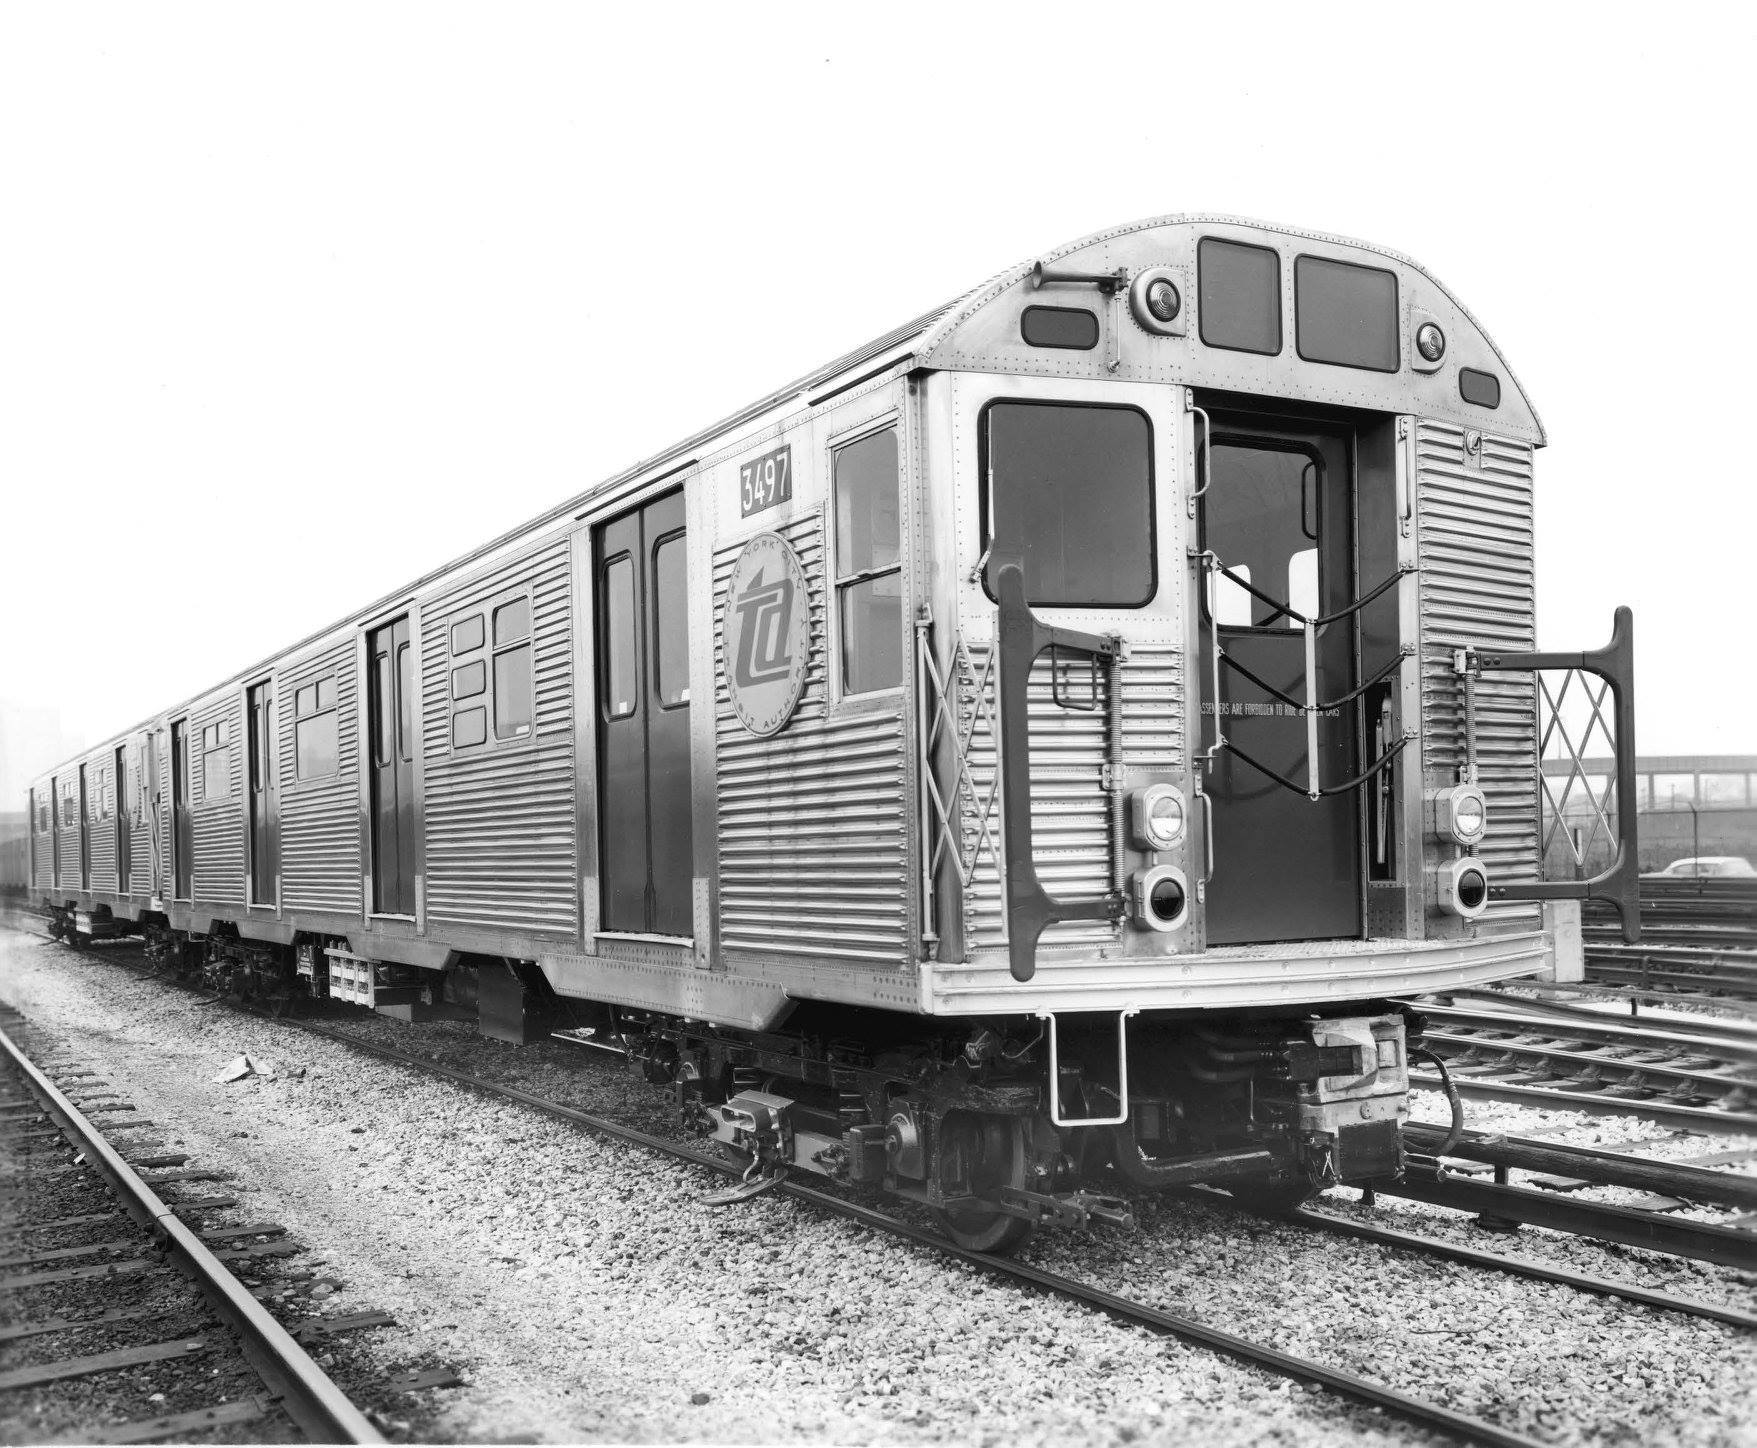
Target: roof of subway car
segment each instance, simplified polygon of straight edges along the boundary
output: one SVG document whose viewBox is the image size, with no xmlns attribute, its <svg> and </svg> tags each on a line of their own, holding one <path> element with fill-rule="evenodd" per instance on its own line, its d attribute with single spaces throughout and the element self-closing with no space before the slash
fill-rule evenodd
<svg viewBox="0 0 1757 1448">
<path fill-rule="evenodd" d="M 55 775 L 211 695 L 234 686 L 353 623 L 373 617 L 451 573 L 466 568 L 573 514 L 606 494 L 691 465 L 693 452 L 722 434 L 734 431 L 793 399 L 807 396 L 829 383 L 910 343 L 909 356 L 930 367 L 933 351 L 954 334 L 959 325 L 1029 276 L 1035 264 L 1055 262 L 1106 242 L 1153 230 L 1222 225 L 1365 251 L 1419 273 L 1448 298 L 1500 360 L 1510 384 L 1524 397 L 1524 390 L 1481 324 L 1445 285 L 1413 259 L 1379 245 L 1358 239 L 1224 213 L 1170 213 L 1103 229 L 1011 265 L 970 290 L 788 382 L 733 413 L 571 496 L 557 505 L 336 620 L 324 628 L 279 649 L 200 692 L 175 703 L 40 772 L 35 783 L 45 785 Z M 1532 408 L 1542 445 L 1543 426 Z"/>
</svg>

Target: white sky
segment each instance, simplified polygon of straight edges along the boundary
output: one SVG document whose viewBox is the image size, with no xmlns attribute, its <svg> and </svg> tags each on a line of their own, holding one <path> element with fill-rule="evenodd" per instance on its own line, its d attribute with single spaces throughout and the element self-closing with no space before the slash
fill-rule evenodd
<svg viewBox="0 0 1757 1448">
<path fill-rule="evenodd" d="M 7 803 L 36 769 L 240 668 L 798 374 L 1037 252 L 1111 224 L 1175 210 L 1221 210 L 1363 237 L 1415 256 L 1457 292 L 1501 345 L 1551 431 L 1538 466 L 1540 643 L 1595 648 L 1620 601 L 1636 607 L 1642 752 L 1757 752 L 1751 592 L 1757 586 L 1751 445 L 1738 442 L 1757 387 L 1757 310 L 1750 287 L 1752 10 L 1489 6 L 964 6 L 919 6 L 4 6 L 0 20 L 0 686 L 17 741 L 0 765 Z"/>
</svg>

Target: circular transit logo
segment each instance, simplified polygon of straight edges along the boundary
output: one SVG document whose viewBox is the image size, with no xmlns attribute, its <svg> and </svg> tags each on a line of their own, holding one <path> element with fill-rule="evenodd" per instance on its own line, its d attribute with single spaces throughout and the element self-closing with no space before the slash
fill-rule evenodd
<svg viewBox="0 0 1757 1448">
<path fill-rule="evenodd" d="M 794 548 L 778 534 L 767 532 L 752 537 L 740 552 L 729 581 L 723 620 L 723 631 L 728 690 L 733 710 L 748 731 L 762 738 L 777 733 L 789 722 L 804 692 L 811 648 L 810 600 L 807 579 Z"/>
</svg>

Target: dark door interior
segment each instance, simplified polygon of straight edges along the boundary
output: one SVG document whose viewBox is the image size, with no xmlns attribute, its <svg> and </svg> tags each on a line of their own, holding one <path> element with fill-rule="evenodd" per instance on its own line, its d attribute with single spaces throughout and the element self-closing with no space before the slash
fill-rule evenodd
<svg viewBox="0 0 1757 1448">
<path fill-rule="evenodd" d="M 416 843 L 414 821 L 412 670 L 409 620 L 406 616 L 371 632 L 368 639 L 370 736 L 372 741 L 371 804 L 374 893 L 373 910 L 378 914 L 413 915 L 415 910 Z"/>
<path fill-rule="evenodd" d="M 81 891 L 89 891 L 91 887 L 90 875 L 91 871 L 90 846 L 91 838 L 91 800 L 88 791 L 87 766 L 82 764 L 78 771 Z"/>
<path fill-rule="evenodd" d="M 262 683 L 250 687 L 247 694 L 248 730 L 248 810 L 250 889 L 250 902 L 273 904 L 276 862 L 273 855 L 271 793 L 272 781 L 272 757 L 268 684 Z"/>
<path fill-rule="evenodd" d="M 1308 795 L 1308 721 L 1302 710 L 1273 691 L 1304 702 L 1308 675 L 1305 628 L 1277 604 L 1313 619 L 1346 608 L 1355 596 L 1353 529 L 1353 441 L 1351 433 L 1215 413 L 1210 477 L 1202 502 L 1203 546 L 1275 603 L 1266 602 L 1223 576 L 1202 602 L 1204 665 L 1217 623 L 1223 660 L 1219 676 L 1218 721 L 1232 748 L 1218 752 L 1206 785 L 1213 803 L 1214 871 L 1207 893 L 1207 934 L 1213 944 L 1360 936 L 1363 924 L 1358 797 L 1352 790 L 1313 801 Z M 1355 623 L 1350 617 L 1315 631 L 1313 699 L 1339 700 L 1353 688 L 1355 672 Z M 1324 710 L 1317 724 L 1318 783 L 1325 788 L 1350 780 L 1360 769 L 1355 706 Z M 1240 752 L 1299 787 L 1290 789 L 1239 756 Z"/>
<path fill-rule="evenodd" d="M 693 841 L 691 795 L 687 549 L 682 492 L 670 494 L 599 529 L 595 549 L 599 709 L 602 917 L 604 929 L 686 936 L 693 933 Z"/>
<path fill-rule="evenodd" d="M 171 751 L 173 797 L 172 820 L 172 853 L 173 899 L 192 900 L 192 873 L 193 833 L 190 806 L 190 764 L 187 720 L 173 722 Z"/>
<path fill-rule="evenodd" d="M 133 819 L 129 806 L 129 782 L 126 745 L 116 748 L 114 755 L 117 889 L 120 894 L 131 894 L 131 856 Z"/>
<path fill-rule="evenodd" d="M 59 890 L 61 883 L 61 861 L 60 838 L 62 821 L 60 816 L 61 806 L 61 785 L 59 780 L 52 777 L 49 792 L 50 824 L 50 845 L 53 889 Z"/>
</svg>

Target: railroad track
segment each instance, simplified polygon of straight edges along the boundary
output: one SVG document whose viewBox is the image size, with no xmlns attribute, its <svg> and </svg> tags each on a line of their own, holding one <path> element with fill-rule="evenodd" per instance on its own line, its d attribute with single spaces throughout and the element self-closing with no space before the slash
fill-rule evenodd
<svg viewBox="0 0 1757 1448">
<path fill-rule="evenodd" d="M 0 1417 L 23 1439 L 63 1430 L 86 1442 L 146 1442 L 216 1431 L 229 1440 L 260 1425 L 273 1437 L 287 1436 L 272 1421 L 283 1416 L 312 1442 L 376 1443 L 385 1439 L 220 1259 L 256 1256 L 282 1229 L 271 1225 L 226 1229 L 200 1228 L 205 1212 L 234 1204 L 232 1198 L 184 1199 L 172 1206 L 161 1195 L 215 1175 L 184 1167 L 182 1156 L 131 1157 L 108 1138 L 150 1125 L 114 1096 L 97 1072 L 77 1065 L 43 1069 L 19 1045 L 29 1026 L 15 1011 L 0 1011 L 0 1187 L 7 1207 L 0 1241 L 0 1300 L 7 1324 L 0 1332 Z M 162 1402 L 167 1411 L 145 1420 L 127 1416 L 146 1400 Z"/>
<path fill-rule="evenodd" d="M 1454 1084 L 1464 1096 L 1596 1114 L 1632 1115 L 1670 1126 L 1732 1134 L 1757 1133 L 1757 1039 L 1736 1023 L 1720 1023 L 1717 1031 L 1595 1018 L 1586 1012 L 1512 1008 L 1509 1002 L 1479 1009 L 1417 1003 L 1429 1022 L 1423 1044 L 1447 1061 Z M 1412 1084 L 1439 1090 L 1439 1076 L 1412 1070 Z"/>
<path fill-rule="evenodd" d="M 1644 990 L 1757 1002 L 1757 949 L 1700 944 L 1650 943 L 1631 945 L 1612 942 L 1586 945 L 1586 979 L 1592 983 Z"/>
<path fill-rule="evenodd" d="M 1531 1444 L 1531 1439 L 1410 1396 L 1375 1381 L 1257 1343 L 1190 1318 L 1118 1296 L 1087 1283 L 1017 1261 L 967 1251 L 927 1229 L 804 1183 L 787 1181 L 777 1191 L 814 1207 L 967 1263 L 979 1271 L 1078 1302 L 1120 1320 L 1196 1344 L 1439 1429 L 1468 1441 L 1501 1444 Z M 1305 1209 L 1292 1219 L 1313 1230 L 1344 1235 L 1509 1273 L 1748 1329 L 1757 1328 L 1757 1317 L 1734 1308 L 1574 1272 L 1516 1256 L 1462 1247 L 1433 1238 L 1350 1221 L 1320 1210 Z M 309 1019 L 283 1017 L 282 1023 L 422 1074 L 442 1079 L 492 1098 L 517 1103 L 573 1125 L 733 1178 L 742 1174 L 742 1165 L 645 1131 L 409 1052 L 367 1041 Z"/>
</svg>

